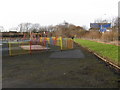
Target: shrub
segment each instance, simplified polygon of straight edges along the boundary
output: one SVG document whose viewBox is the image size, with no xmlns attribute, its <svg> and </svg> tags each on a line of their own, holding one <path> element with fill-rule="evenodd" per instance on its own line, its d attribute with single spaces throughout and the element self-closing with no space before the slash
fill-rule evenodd
<svg viewBox="0 0 120 90">
<path fill-rule="evenodd" d="M 106 42 L 111 41 L 117 41 L 118 39 L 118 33 L 116 32 L 106 32 L 102 34 L 101 40 Z"/>
<path fill-rule="evenodd" d="M 93 39 L 100 39 L 102 34 L 98 31 L 89 31 L 89 33 L 87 33 L 83 36 L 86 38 Z"/>
</svg>

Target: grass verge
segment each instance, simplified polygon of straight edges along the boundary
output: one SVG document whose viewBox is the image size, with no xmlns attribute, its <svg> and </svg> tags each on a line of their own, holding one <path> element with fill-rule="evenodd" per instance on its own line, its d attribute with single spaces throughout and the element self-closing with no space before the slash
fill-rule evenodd
<svg viewBox="0 0 120 90">
<path fill-rule="evenodd" d="M 111 45 L 102 43 L 100 43 L 92 41 L 80 39 L 74 39 L 74 41 L 84 47 L 88 48 L 94 52 L 98 54 L 104 58 L 111 61 L 113 63 L 119 65 L 120 64 L 119 62 L 118 55 L 119 57 L 118 53 L 118 49 L 120 48 L 120 46 Z"/>
</svg>

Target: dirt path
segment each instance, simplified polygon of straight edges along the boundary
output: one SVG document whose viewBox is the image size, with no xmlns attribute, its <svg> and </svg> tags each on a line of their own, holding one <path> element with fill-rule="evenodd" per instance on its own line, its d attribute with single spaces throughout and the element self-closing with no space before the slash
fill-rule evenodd
<svg viewBox="0 0 120 90">
<path fill-rule="evenodd" d="M 78 47 L 77 47 L 73 50 L 80 50 L 80 52 L 79 53 L 83 55 L 82 58 L 58 58 L 52 57 L 51 59 L 51 55 L 53 56 L 56 52 L 50 51 L 46 52 L 42 52 L 30 55 L 29 54 L 16 56 L 8 57 L 9 56 L 3 57 L 3 88 L 56 88 L 81 88 L 86 87 L 86 88 L 90 87 L 95 88 L 93 87 L 102 88 L 109 88 L 118 87 L 118 74 L 114 73 L 104 62 L 100 60 L 92 54 L 82 48 Z M 57 54 L 62 52 L 61 51 L 57 51 L 57 53 Z M 69 53 L 73 51 L 71 50 L 69 50 Z M 70 56 L 72 55 L 71 53 Z"/>
</svg>

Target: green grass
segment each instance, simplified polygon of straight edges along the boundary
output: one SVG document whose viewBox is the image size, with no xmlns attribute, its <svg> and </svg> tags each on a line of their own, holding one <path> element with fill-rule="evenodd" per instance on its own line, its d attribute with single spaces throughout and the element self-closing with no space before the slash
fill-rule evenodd
<svg viewBox="0 0 120 90">
<path fill-rule="evenodd" d="M 119 46 L 112 45 L 100 43 L 92 41 L 80 39 L 75 39 L 75 42 L 80 44 L 82 46 L 86 47 L 100 55 L 104 57 L 110 59 L 108 60 L 112 60 L 110 61 L 116 64 L 118 64 L 118 48 Z"/>
</svg>

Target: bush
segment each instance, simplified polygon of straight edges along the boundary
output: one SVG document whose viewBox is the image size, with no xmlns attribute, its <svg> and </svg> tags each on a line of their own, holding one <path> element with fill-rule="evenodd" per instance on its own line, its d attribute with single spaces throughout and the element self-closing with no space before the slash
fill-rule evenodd
<svg viewBox="0 0 120 90">
<path fill-rule="evenodd" d="M 102 34 L 101 40 L 106 42 L 111 41 L 117 41 L 118 39 L 118 33 L 116 32 L 106 32 Z"/>
<path fill-rule="evenodd" d="M 84 35 L 84 38 L 95 39 L 100 39 L 102 34 L 98 31 L 90 31 Z"/>
</svg>

